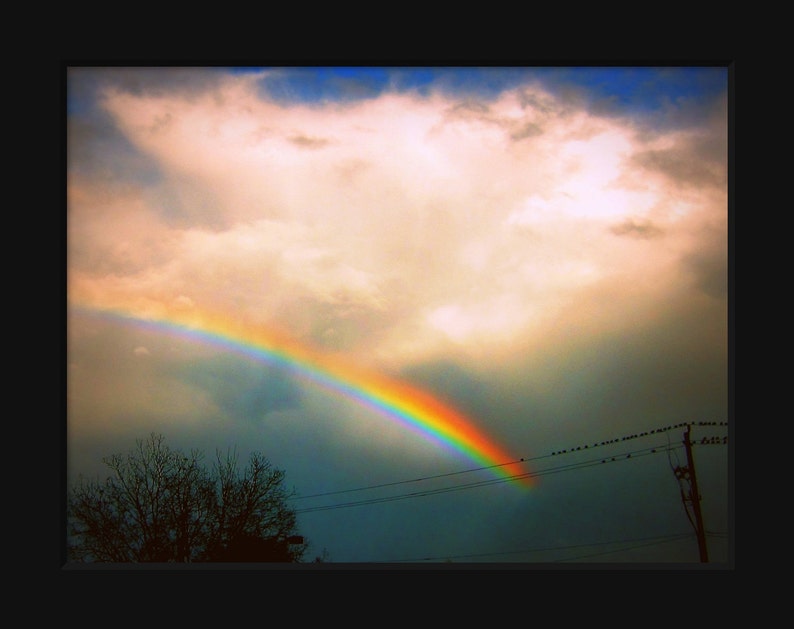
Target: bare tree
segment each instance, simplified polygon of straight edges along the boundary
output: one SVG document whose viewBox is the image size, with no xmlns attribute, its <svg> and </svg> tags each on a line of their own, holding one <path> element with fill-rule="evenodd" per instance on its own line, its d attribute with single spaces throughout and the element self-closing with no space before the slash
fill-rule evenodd
<svg viewBox="0 0 794 629">
<path fill-rule="evenodd" d="M 203 454 L 195 450 L 186 455 L 167 446 L 162 435 L 152 433 L 146 441 L 138 440 L 136 449 L 125 455 L 116 454 L 102 460 L 114 472 L 102 483 L 82 478 L 70 489 L 68 499 L 68 547 L 70 560 L 86 562 L 210 562 L 214 561 L 255 562 L 299 562 L 308 546 L 297 532 L 296 516 L 286 503 L 291 494 L 283 486 L 285 472 L 274 468 L 260 453 L 253 453 L 246 468 L 240 474 L 236 452 L 216 453 L 216 460 L 211 470 L 202 465 Z"/>
</svg>

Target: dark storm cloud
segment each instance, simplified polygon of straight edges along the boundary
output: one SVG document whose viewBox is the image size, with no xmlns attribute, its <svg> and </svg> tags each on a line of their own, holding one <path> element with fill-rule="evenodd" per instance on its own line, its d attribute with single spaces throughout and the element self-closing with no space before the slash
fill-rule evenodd
<svg viewBox="0 0 794 629">
<path fill-rule="evenodd" d="M 116 188 L 120 187 L 129 188 L 132 180 L 141 185 L 151 185 L 161 180 L 161 173 L 156 163 L 139 152 L 118 129 L 108 115 L 98 112 L 91 117 L 71 116 L 67 124 L 67 155 L 71 171 L 76 175 L 82 177 L 92 177 L 105 182 L 107 186 Z"/>
<path fill-rule="evenodd" d="M 727 240 L 715 242 L 711 248 L 697 250 L 684 257 L 683 263 L 694 275 L 696 284 L 704 293 L 718 299 L 723 299 L 727 296 L 728 288 L 728 271 Z"/>
<path fill-rule="evenodd" d="M 462 366 L 449 361 L 441 360 L 412 366 L 403 372 L 403 377 L 419 385 L 435 392 L 442 398 L 448 400 L 454 400 L 456 406 L 462 411 L 477 415 L 483 412 L 488 406 L 488 399 L 487 390 L 483 383 L 478 380 L 475 374 L 468 371 Z"/>
<path fill-rule="evenodd" d="M 300 389 L 289 376 L 276 368 L 247 362 L 234 357 L 220 356 L 193 362 L 187 366 L 179 368 L 180 375 L 189 383 L 206 391 L 217 404 L 221 408 L 231 415 L 245 421 L 259 421 L 269 413 L 296 408 L 300 402 Z"/>
<path fill-rule="evenodd" d="M 728 417 L 728 398 L 725 370 L 724 340 L 727 332 L 723 301 L 698 299 L 689 287 L 690 281 L 682 281 L 680 291 L 669 294 L 648 312 L 647 307 L 626 300 L 616 311 L 625 324 L 595 335 L 583 334 L 577 325 L 551 328 L 543 341 L 522 346 L 518 339 L 511 360 L 477 365 L 470 378 L 448 377 L 466 401 L 466 410 L 496 434 L 518 456 L 537 456 L 586 443 L 619 437 L 630 432 L 686 421 L 697 421 Z M 436 381 L 443 381 L 444 369 L 430 370 Z M 584 302 L 576 308 L 590 309 Z"/>
<path fill-rule="evenodd" d="M 727 153 L 728 131 L 725 122 L 727 107 L 727 97 L 723 91 L 712 99 L 700 101 L 694 104 L 686 103 L 676 110 L 678 125 L 686 134 L 673 148 L 648 150 L 639 152 L 631 158 L 633 163 L 652 171 L 657 171 L 687 186 L 725 186 L 727 179 L 726 157 Z M 689 129 L 696 121 L 701 126 L 696 129 Z"/>
<path fill-rule="evenodd" d="M 674 149 L 644 151 L 632 157 L 632 161 L 646 169 L 659 172 L 675 180 L 682 185 L 689 186 L 712 186 L 722 184 L 724 178 L 722 165 L 716 166 L 711 162 L 703 160 L 700 154 L 687 150 L 683 150 L 679 147 Z"/>
<path fill-rule="evenodd" d="M 226 74 L 225 68 L 198 67 L 154 66 L 140 67 L 77 68 L 70 71 L 75 79 L 81 79 L 86 76 L 91 89 L 113 87 L 135 95 L 158 95 L 176 92 L 187 94 L 200 94 L 217 85 Z"/>
<path fill-rule="evenodd" d="M 664 452 L 632 459 L 623 454 L 612 459 L 612 455 L 629 449 L 616 447 L 610 450 L 604 449 L 597 455 L 566 456 L 547 463 L 542 467 L 559 472 L 539 476 L 536 490 L 530 490 L 526 500 L 515 503 L 510 518 L 495 520 L 492 535 L 496 549 L 507 553 L 495 560 L 541 562 L 570 560 L 576 562 L 592 561 L 607 563 L 624 560 L 627 555 L 615 551 L 672 535 L 683 535 L 691 538 L 691 527 L 682 507 L 678 485 Z M 691 561 L 698 555 L 690 540 L 660 547 L 650 544 L 649 561 L 658 562 L 664 556 L 670 561 Z M 717 530 L 726 523 L 724 516 L 710 518 L 710 524 Z M 574 464 L 594 459 L 594 464 L 578 469 Z M 632 561 L 643 561 L 636 553 L 630 556 Z M 681 438 L 679 430 L 673 438 Z"/>
</svg>

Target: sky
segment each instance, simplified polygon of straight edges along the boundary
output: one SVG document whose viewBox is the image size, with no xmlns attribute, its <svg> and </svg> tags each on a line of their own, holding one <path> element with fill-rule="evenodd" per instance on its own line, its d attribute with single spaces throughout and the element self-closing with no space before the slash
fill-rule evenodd
<svg viewBox="0 0 794 629">
<path fill-rule="evenodd" d="M 700 559 L 687 483 L 675 472 L 690 466 L 683 441 L 689 432 L 710 562 L 730 561 L 732 509 L 729 367 L 729 79 L 727 67 L 73 67 L 66 67 L 66 481 L 105 476 L 103 457 L 128 451 L 154 431 L 175 449 L 203 451 L 209 463 L 217 451 L 236 450 L 242 465 L 255 450 L 283 471 L 309 552 L 334 564 L 543 566 L 698 565 Z"/>
</svg>

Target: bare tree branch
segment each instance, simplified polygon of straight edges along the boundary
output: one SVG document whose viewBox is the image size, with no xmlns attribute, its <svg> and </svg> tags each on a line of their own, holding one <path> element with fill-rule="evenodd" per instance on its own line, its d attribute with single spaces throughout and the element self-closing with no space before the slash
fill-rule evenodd
<svg viewBox="0 0 794 629">
<path fill-rule="evenodd" d="M 283 488 L 284 472 L 274 468 L 260 453 L 253 453 L 245 469 L 240 474 L 236 450 L 227 452 L 225 458 L 218 452 L 211 470 L 203 467 L 203 454 L 195 449 L 187 455 L 169 448 L 162 435 L 152 433 L 146 441 L 136 441 L 136 448 L 126 456 L 115 454 L 103 460 L 114 473 L 103 483 L 81 479 L 70 489 L 68 504 L 69 523 L 68 546 L 71 560 L 102 562 L 300 561 L 307 544 L 290 544 L 288 540 L 296 538 L 297 523 L 294 511 L 287 506 L 288 493 Z"/>
</svg>

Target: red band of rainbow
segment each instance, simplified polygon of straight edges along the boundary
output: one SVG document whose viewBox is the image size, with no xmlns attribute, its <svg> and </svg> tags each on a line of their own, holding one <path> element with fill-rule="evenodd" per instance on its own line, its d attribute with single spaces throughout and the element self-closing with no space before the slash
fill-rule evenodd
<svg viewBox="0 0 794 629">
<path fill-rule="evenodd" d="M 526 486 L 530 484 L 529 476 L 521 463 L 494 442 L 458 411 L 418 387 L 351 364 L 336 356 L 319 352 L 286 336 L 260 326 L 246 325 L 232 321 L 230 317 L 191 313 L 189 317 L 169 314 L 167 318 L 148 318 L 117 310 L 71 305 L 71 313 L 94 316 L 167 334 L 179 336 L 249 357 L 260 362 L 274 365 L 379 413 L 428 439 L 452 448 L 481 466 L 492 468 L 497 477 L 515 480 Z"/>
</svg>

